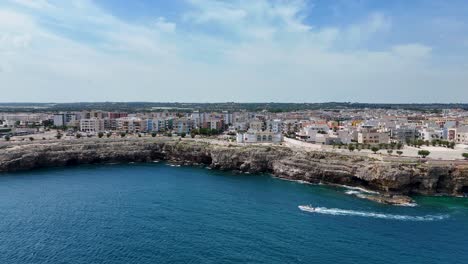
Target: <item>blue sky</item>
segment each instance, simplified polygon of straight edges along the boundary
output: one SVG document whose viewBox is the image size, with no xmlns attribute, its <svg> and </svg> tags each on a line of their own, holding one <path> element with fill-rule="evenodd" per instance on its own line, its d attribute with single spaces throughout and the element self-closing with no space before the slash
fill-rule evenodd
<svg viewBox="0 0 468 264">
<path fill-rule="evenodd" d="M 213 102 L 235 101 L 240 102 L 314 102 L 337 101 L 370 102 L 468 102 L 468 0 L 395 0 L 391 1 L 369 0 L 175 0 L 171 1 L 127 0 L 0 0 L 0 102 L 146 101 Z"/>
</svg>

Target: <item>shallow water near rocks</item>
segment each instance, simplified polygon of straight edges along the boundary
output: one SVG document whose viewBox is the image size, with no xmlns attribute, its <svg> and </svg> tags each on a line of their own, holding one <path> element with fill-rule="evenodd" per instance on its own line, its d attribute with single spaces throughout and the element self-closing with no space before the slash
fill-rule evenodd
<svg viewBox="0 0 468 264">
<path fill-rule="evenodd" d="M 147 164 L 103 165 L 48 169 L 0 175 L 0 249 L 1 263 L 330 263 L 466 263 L 468 256 L 468 200 L 464 198 L 436 197 L 416 197 L 417 207 L 386 206 L 357 198 L 338 188 L 285 181 L 265 175 L 240 175 L 195 167 L 172 167 L 162 163 Z M 320 208 L 320 212 L 301 210 L 298 206 L 309 205 Z"/>
</svg>

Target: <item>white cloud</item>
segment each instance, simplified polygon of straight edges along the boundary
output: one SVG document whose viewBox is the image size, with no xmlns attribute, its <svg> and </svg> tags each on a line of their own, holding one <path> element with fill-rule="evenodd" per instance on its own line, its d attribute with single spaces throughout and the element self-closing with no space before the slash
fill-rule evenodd
<svg viewBox="0 0 468 264">
<path fill-rule="evenodd" d="M 413 43 L 414 44 L 398 45 L 393 47 L 392 49 L 394 53 L 401 57 L 414 59 L 422 58 L 426 58 L 431 55 L 432 48 L 421 44 Z"/>
<path fill-rule="evenodd" d="M 159 17 L 156 21 L 155 23 L 155 27 L 159 30 L 163 32 L 173 33 L 176 29 L 176 24 L 171 22 L 165 21 L 167 20 L 163 17 Z"/>
<path fill-rule="evenodd" d="M 434 101 L 448 101 L 468 95 L 463 86 L 468 82 L 468 69 L 432 63 L 432 47 L 422 43 L 402 43 L 372 51 L 365 48 L 368 43 L 392 29 L 392 19 L 381 13 L 371 13 L 368 17 L 349 26 L 313 27 L 304 22 L 305 1 L 224 1 L 190 0 L 192 8 L 181 23 L 191 23 L 192 27 L 216 26 L 222 33 L 215 35 L 200 30 L 184 31 L 183 26 L 159 17 L 145 25 L 125 22 L 100 9 L 88 0 L 76 0 L 72 2 L 55 3 L 54 9 L 41 14 L 43 19 L 50 17 L 55 26 L 68 33 L 82 30 L 95 38 L 72 37 L 38 22 L 36 15 L 0 8 L 0 91 L 4 101 L 76 101 L 95 100 L 214 101 L 363 101 L 398 102 L 415 100 Z"/>
<path fill-rule="evenodd" d="M 51 4 L 46 0 L 10 0 L 10 1 L 15 3 L 29 8 L 38 9 L 50 8 L 54 6 Z"/>
</svg>

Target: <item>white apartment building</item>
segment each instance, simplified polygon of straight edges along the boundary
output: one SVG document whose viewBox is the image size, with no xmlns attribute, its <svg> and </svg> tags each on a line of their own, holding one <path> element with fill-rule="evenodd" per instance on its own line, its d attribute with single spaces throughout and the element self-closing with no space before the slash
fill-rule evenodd
<svg viewBox="0 0 468 264">
<path fill-rule="evenodd" d="M 275 120 L 271 120 L 267 121 L 267 129 L 275 133 L 281 133 L 283 129 L 283 122 L 279 119 L 273 119 Z"/>
<path fill-rule="evenodd" d="M 456 129 L 456 134 L 455 139 L 454 141 L 459 144 L 468 144 L 468 127 L 460 127 Z"/>
<path fill-rule="evenodd" d="M 223 111 L 223 114 L 224 124 L 229 125 L 229 124 L 233 124 L 234 120 L 233 119 L 233 114 L 228 111 Z"/>
<path fill-rule="evenodd" d="M 425 128 L 421 129 L 420 134 L 422 140 L 426 140 L 430 141 L 436 139 L 442 139 L 444 135 L 443 129 L 438 128 L 434 128 L 430 127 L 431 128 Z"/>
<path fill-rule="evenodd" d="M 274 133 L 270 131 L 257 131 L 249 130 L 248 132 L 244 133 L 237 133 L 237 137 L 236 138 L 238 143 L 279 143 L 283 141 L 283 138 L 281 133 Z"/>
<path fill-rule="evenodd" d="M 88 119 L 81 119 L 80 122 L 80 131 L 88 133 L 95 133 L 100 132 L 105 130 L 104 125 L 104 120 L 102 119 L 95 118 L 92 118 Z"/>
</svg>

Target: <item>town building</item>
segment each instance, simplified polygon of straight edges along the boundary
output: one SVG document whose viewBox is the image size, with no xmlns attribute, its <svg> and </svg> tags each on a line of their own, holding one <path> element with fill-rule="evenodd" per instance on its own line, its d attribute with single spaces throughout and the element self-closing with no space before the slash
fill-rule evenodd
<svg viewBox="0 0 468 264">
<path fill-rule="evenodd" d="M 101 132 L 105 130 L 105 123 L 103 119 L 93 118 L 89 118 L 91 119 L 82 119 L 79 121 L 80 123 L 79 127 L 81 132 L 92 133 L 96 133 Z"/>
<path fill-rule="evenodd" d="M 244 133 L 237 133 L 236 139 L 238 143 L 279 143 L 283 141 L 283 137 L 281 133 L 276 133 L 269 131 L 248 130 L 250 131 L 248 131 Z"/>
</svg>

